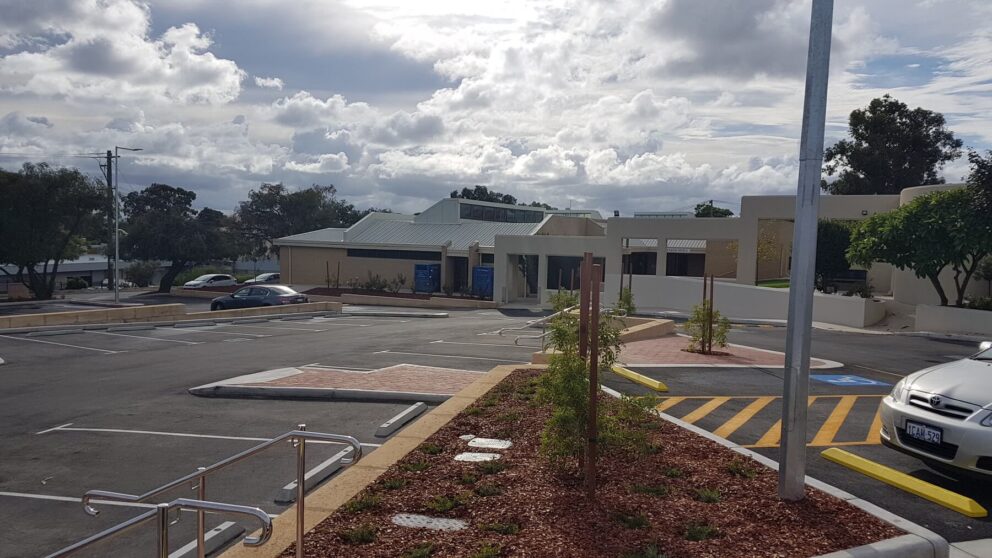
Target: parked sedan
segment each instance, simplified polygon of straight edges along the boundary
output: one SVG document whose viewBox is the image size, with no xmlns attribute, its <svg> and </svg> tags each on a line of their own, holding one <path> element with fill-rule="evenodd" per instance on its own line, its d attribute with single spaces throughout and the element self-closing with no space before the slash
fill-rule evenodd
<svg viewBox="0 0 992 558">
<path fill-rule="evenodd" d="M 182 287 L 188 289 L 194 289 L 223 286 L 233 286 L 237 285 L 237 281 L 232 275 L 222 274 L 206 274 L 198 277 L 191 281 L 186 282 Z"/>
<path fill-rule="evenodd" d="M 909 375 L 897 383 L 889 396 L 884 397 L 881 406 L 881 440 L 886 446 L 917 458 L 940 471 L 992 479 L 992 342 L 981 343 L 979 352 L 968 358 L 927 368 Z"/>
<path fill-rule="evenodd" d="M 231 294 L 215 298 L 211 303 L 211 310 L 221 310 L 303 303 L 309 302 L 308 297 L 286 286 L 280 285 L 267 285 L 263 286 L 253 286 L 240 289 Z"/>
<path fill-rule="evenodd" d="M 263 273 L 258 275 L 252 279 L 247 280 L 243 283 L 246 285 L 257 284 L 278 284 L 280 281 L 280 273 Z"/>
</svg>

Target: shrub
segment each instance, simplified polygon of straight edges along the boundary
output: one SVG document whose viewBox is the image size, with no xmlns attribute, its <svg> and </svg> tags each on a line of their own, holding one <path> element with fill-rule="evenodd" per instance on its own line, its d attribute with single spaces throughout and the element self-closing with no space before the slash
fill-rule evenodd
<svg viewBox="0 0 992 558">
<path fill-rule="evenodd" d="M 663 472 L 666 477 L 671 478 L 681 478 L 684 474 L 683 470 L 677 467 L 669 467 Z"/>
<path fill-rule="evenodd" d="M 425 507 L 437 513 L 445 513 L 463 504 L 458 498 L 444 495 L 439 495 L 432 498 L 425 503 Z"/>
<path fill-rule="evenodd" d="M 404 554 L 404 558 L 429 558 L 433 553 L 433 543 L 421 543 L 410 549 Z"/>
<path fill-rule="evenodd" d="M 425 443 L 420 446 L 419 450 L 424 453 L 430 455 L 437 455 L 443 452 L 443 448 L 437 444 L 431 443 Z"/>
<path fill-rule="evenodd" d="M 508 465 L 503 461 L 493 460 L 483 462 L 478 465 L 478 469 L 482 474 L 490 475 L 498 473 L 506 469 Z"/>
<path fill-rule="evenodd" d="M 705 503 L 718 503 L 721 499 L 721 494 L 719 490 L 704 487 L 696 490 L 696 499 Z"/>
<path fill-rule="evenodd" d="M 399 293 L 402 289 L 406 287 L 407 279 L 405 275 L 401 273 L 398 273 L 395 278 L 389 281 L 389 291 L 394 294 Z"/>
<path fill-rule="evenodd" d="M 366 290 L 381 292 L 386 291 L 389 286 L 389 282 L 381 277 L 379 274 L 373 274 L 370 269 L 368 272 L 368 280 L 362 284 L 362 288 Z"/>
<path fill-rule="evenodd" d="M 634 484 L 632 487 L 633 492 L 641 494 L 663 497 L 668 495 L 669 491 L 668 487 L 662 484 L 656 485 L 648 485 Z"/>
<path fill-rule="evenodd" d="M 712 526 L 705 522 L 691 522 L 686 527 L 684 534 L 684 538 L 690 541 L 701 541 L 713 538 L 719 536 L 719 532 L 716 527 Z"/>
<path fill-rule="evenodd" d="M 694 307 L 691 315 L 684 325 L 690 336 L 689 351 L 693 352 L 706 353 L 707 349 L 710 344 L 706 342 L 710 329 L 710 321 L 712 318 L 712 345 L 724 348 L 727 344 L 727 334 L 730 329 L 730 323 L 728 319 L 722 316 L 718 310 L 713 309 L 710 317 L 711 302 L 707 301 Z"/>
<path fill-rule="evenodd" d="M 407 483 L 406 479 L 395 477 L 394 478 L 390 478 L 383 481 L 383 488 L 390 490 L 396 490 L 404 487 Z"/>
<path fill-rule="evenodd" d="M 351 513 L 357 513 L 365 510 L 377 508 L 381 502 L 381 496 L 371 493 L 364 494 L 357 498 L 351 500 L 344 505 L 344 511 Z"/>
<path fill-rule="evenodd" d="M 971 309 L 980 310 L 992 310 L 992 297 L 981 297 L 967 302 L 967 307 Z"/>
<path fill-rule="evenodd" d="M 732 475 L 744 478 L 751 479 L 757 475 L 757 470 L 744 461 L 743 460 L 735 459 L 727 465 L 727 471 Z"/>
<path fill-rule="evenodd" d="M 490 531 L 505 535 L 512 535 L 517 534 L 520 530 L 520 526 L 515 523 L 491 523 L 489 524 L 485 524 L 480 527 L 484 530 Z"/>
<path fill-rule="evenodd" d="M 459 480 L 460 484 L 470 485 L 474 484 L 478 481 L 478 477 L 468 472 L 463 472 Z"/>
<path fill-rule="evenodd" d="M 234 277 L 237 283 L 242 284 L 246 281 L 254 278 L 255 276 L 256 275 L 246 274 L 235 274 Z"/>
<path fill-rule="evenodd" d="M 424 461 L 420 461 L 419 460 L 401 464 L 401 468 L 409 472 L 419 472 L 427 470 L 430 466 L 430 464 Z"/>
<path fill-rule="evenodd" d="M 70 290 L 76 290 L 85 289 L 89 287 L 89 285 L 87 281 L 81 278 L 73 277 L 69 277 L 66 281 L 65 285 L 65 289 Z"/>
<path fill-rule="evenodd" d="M 634 303 L 632 292 L 630 288 L 621 288 L 618 302 L 616 306 L 618 310 L 624 310 L 627 315 L 632 315 L 636 310 Z"/>
<path fill-rule="evenodd" d="M 648 545 L 640 550 L 623 553 L 622 558 L 666 558 L 664 554 L 660 553 L 655 545 Z"/>
<path fill-rule="evenodd" d="M 124 271 L 125 278 L 140 287 L 146 287 L 151 284 L 155 274 L 159 267 L 159 263 L 148 261 L 137 261 L 131 263 Z"/>
<path fill-rule="evenodd" d="M 348 544 L 357 545 L 370 543 L 376 540 L 377 531 L 376 527 L 370 524 L 362 524 L 353 528 L 343 530 L 338 533 L 341 538 Z"/>
<path fill-rule="evenodd" d="M 646 516 L 640 513 L 633 513 L 621 512 L 614 515 L 615 520 L 622 524 L 626 529 L 643 529 L 649 526 L 649 522 Z"/>
<path fill-rule="evenodd" d="M 559 312 L 565 309 L 578 305 L 579 302 L 577 293 L 574 291 L 559 290 L 549 298 L 550 301 L 555 312 Z"/>
<path fill-rule="evenodd" d="M 501 546 L 491 543 L 484 543 L 475 553 L 471 555 L 471 558 L 496 558 L 500 556 L 501 552 Z"/>
<path fill-rule="evenodd" d="M 474 493 L 479 496 L 484 497 L 493 496 L 501 494 L 502 492 L 501 488 L 497 485 L 493 484 L 480 484 L 474 489 Z"/>
</svg>

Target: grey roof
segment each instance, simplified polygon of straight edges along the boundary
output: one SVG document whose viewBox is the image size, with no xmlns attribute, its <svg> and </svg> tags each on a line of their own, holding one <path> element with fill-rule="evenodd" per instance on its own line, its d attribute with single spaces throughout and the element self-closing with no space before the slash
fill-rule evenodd
<svg viewBox="0 0 992 558">
<path fill-rule="evenodd" d="M 380 220 L 369 224 L 368 226 L 347 235 L 347 243 L 360 244 L 413 245 L 430 247 L 443 245 L 450 240 L 450 250 L 467 250 L 470 244 L 477 241 L 482 246 L 494 246 L 496 235 L 529 235 L 540 223 L 509 223 L 465 220 L 459 223 L 416 223 L 408 221 L 390 220 Z"/>
</svg>

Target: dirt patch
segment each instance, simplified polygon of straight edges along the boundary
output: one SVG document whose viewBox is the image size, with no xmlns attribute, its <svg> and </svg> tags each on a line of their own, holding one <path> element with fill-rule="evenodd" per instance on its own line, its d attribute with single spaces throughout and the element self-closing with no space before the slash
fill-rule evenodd
<svg viewBox="0 0 992 558">
<path fill-rule="evenodd" d="M 777 498 L 777 473 L 728 449 L 655 417 L 640 426 L 647 432 L 651 451 L 604 451 L 598 463 L 599 487 L 596 502 L 587 501 L 579 478 L 554 470 L 539 453 L 542 428 L 551 410 L 533 401 L 535 371 L 523 370 L 514 373 L 391 468 L 372 485 L 317 526 L 306 538 L 305 556 L 401 557 L 406 556 L 465 557 L 488 556 L 569 557 L 664 556 L 671 558 L 718 557 L 804 557 L 827 553 L 901 535 L 901 531 L 827 494 L 808 488 L 805 501 L 787 504 Z M 455 462 L 453 456 L 472 449 L 458 436 L 466 434 L 512 440 L 513 444 L 494 465 Z M 390 519 L 399 512 L 465 520 L 470 527 L 459 531 L 434 531 L 395 526 Z M 600 401 L 611 412 L 620 404 L 605 395 Z M 291 547 L 282 556 L 293 556 Z"/>
</svg>

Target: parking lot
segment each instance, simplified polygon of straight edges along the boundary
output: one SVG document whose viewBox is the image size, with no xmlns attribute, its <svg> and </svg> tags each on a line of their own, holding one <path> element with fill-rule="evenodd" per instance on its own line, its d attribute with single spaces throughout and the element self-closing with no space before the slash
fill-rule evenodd
<svg viewBox="0 0 992 558">
<path fill-rule="evenodd" d="M 808 407 L 807 450 L 808 474 L 869 501 L 939 533 L 952 542 L 992 537 L 990 518 L 972 519 L 823 459 L 819 453 L 829 447 L 837 447 L 972 498 L 987 508 L 992 507 L 992 490 L 978 481 L 957 481 L 932 471 L 920 462 L 881 445 L 877 411 L 880 400 L 900 378 L 921 368 L 970 356 L 977 350 L 976 343 L 903 336 L 854 334 L 814 330 L 812 356 L 843 362 L 843 368 L 810 372 L 825 378 L 811 380 Z M 778 461 L 782 410 L 782 368 L 659 368 L 643 367 L 635 370 L 665 382 L 670 391 L 661 395 L 661 410 Z M 732 330 L 729 341 L 766 349 L 783 350 L 785 328 L 741 328 Z M 622 392 L 644 394 L 649 390 L 610 374 L 607 385 Z"/>
<path fill-rule="evenodd" d="M 8 363 L 0 368 L 5 387 L 0 397 L 0 520 L 6 527 L 0 534 L 0 556 L 42 556 L 145 510 L 134 506 L 103 506 L 98 518 L 85 515 L 77 498 L 90 488 L 139 494 L 306 423 L 308 430 L 353 435 L 371 452 L 385 440 L 374 436 L 377 426 L 407 408 L 409 404 L 199 398 L 186 393 L 190 387 L 258 371 L 306 364 L 360 370 L 406 363 L 479 371 L 501 364 L 528 362 L 533 348 L 513 346 L 511 338 L 492 335 L 499 328 L 524 323 L 531 315 L 508 316 L 494 311 L 462 311 L 442 319 L 362 316 L 280 320 L 189 328 L 160 327 L 125 331 L 79 331 L 60 335 L 0 334 L 0 354 Z M 257 506 L 274 515 L 286 507 L 274 499 L 294 477 L 294 453 L 287 443 L 210 477 L 207 499 Z M 95 548 L 90 556 L 127 555 L 140 543 L 155 544 L 151 527 Z M 171 529 L 173 556 L 189 556 L 195 518 L 189 514 Z M 309 445 L 307 467 L 312 468 L 343 450 L 339 444 Z M 237 531 L 237 522 L 218 517 L 208 525 Z M 168 493 L 167 498 L 192 497 L 197 494 L 186 487 Z"/>
</svg>

